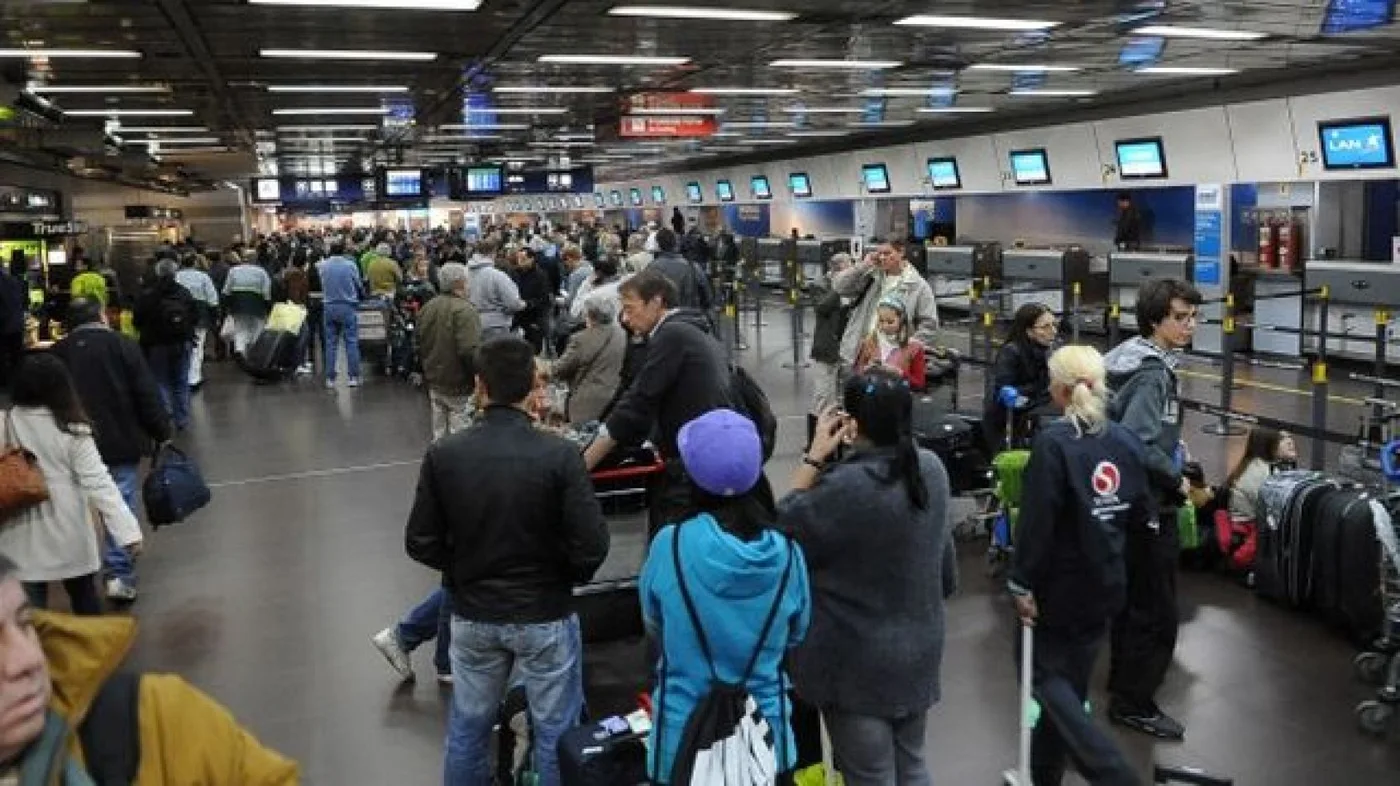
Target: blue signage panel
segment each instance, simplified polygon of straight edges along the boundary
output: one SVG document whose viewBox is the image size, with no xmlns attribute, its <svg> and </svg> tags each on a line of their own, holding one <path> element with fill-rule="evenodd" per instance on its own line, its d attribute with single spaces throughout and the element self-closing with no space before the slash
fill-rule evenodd
<svg viewBox="0 0 1400 786">
<path fill-rule="evenodd" d="M 1222 250 L 1222 210 L 1197 210 L 1195 216 L 1194 250 L 1195 254 L 1195 280 L 1197 284 L 1215 286 L 1221 284 Z"/>
<path fill-rule="evenodd" d="M 1388 117 L 1360 120 L 1319 123 L 1319 130 L 1323 162 L 1325 169 L 1363 169 L 1392 167 L 1394 163 L 1390 126 Z"/>
</svg>

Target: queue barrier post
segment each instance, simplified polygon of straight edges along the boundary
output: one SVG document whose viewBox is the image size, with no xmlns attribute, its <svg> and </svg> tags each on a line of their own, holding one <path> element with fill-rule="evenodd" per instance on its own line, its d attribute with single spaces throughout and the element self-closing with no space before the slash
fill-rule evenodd
<svg viewBox="0 0 1400 786">
<path fill-rule="evenodd" d="M 803 360 L 801 350 L 804 327 L 804 306 L 801 300 L 797 273 L 798 269 L 795 260 L 789 260 L 787 264 L 788 272 L 788 299 L 790 307 L 793 357 L 790 363 L 783 364 L 785 368 L 790 368 L 796 372 L 810 366 L 810 362 Z"/>
<path fill-rule="evenodd" d="M 728 313 L 732 320 L 733 328 L 733 350 L 742 351 L 749 349 L 743 337 L 742 321 L 740 317 L 744 286 L 742 281 L 737 275 L 732 284 L 730 301 L 727 307 Z"/>
<path fill-rule="evenodd" d="M 1072 342 L 1078 344 L 1080 340 L 1080 315 L 1082 292 L 1082 283 L 1078 281 L 1074 281 L 1072 287 L 1072 302 L 1070 316 L 1071 324 Z"/>
<path fill-rule="evenodd" d="M 1314 430 L 1320 433 L 1326 431 L 1329 380 L 1327 346 L 1327 330 L 1330 314 L 1330 288 L 1324 285 L 1319 293 L 1318 325 L 1318 352 L 1312 367 L 1312 425 Z M 1325 442 L 1320 439 L 1311 439 L 1310 468 L 1315 471 L 1323 471 L 1325 463 Z"/>
<path fill-rule="evenodd" d="M 1235 310 L 1235 301 L 1233 293 L 1227 293 L 1223 304 L 1222 325 L 1222 371 L 1220 390 L 1219 406 L 1223 413 L 1232 412 L 1232 403 L 1235 369 L 1234 335 L 1236 331 Z M 1218 422 L 1204 427 L 1204 433 L 1224 437 L 1239 436 L 1246 432 L 1222 413 Z"/>
<path fill-rule="evenodd" d="M 1108 318 L 1109 344 L 1110 349 L 1117 346 L 1120 341 L 1120 333 L 1121 307 L 1119 303 L 1115 301 L 1110 304 Z"/>
<path fill-rule="evenodd" d="M 1378 379 L 1385 379 L 1388 352 L 1390 312 L 1379 307 L 1375 312 L 1376 337 L 1375 342 L 1376 352 L 1375 356 L 1374 377 Z M 1386 392 L 1385 385 L 1376 384 L 1373 395 L 1377 399 L 1384 399 Z M 1384 415 L 1383 408 L 1379 405 L 1375 405 L 1372 419 L 1379 423 Z"/>
</svg>

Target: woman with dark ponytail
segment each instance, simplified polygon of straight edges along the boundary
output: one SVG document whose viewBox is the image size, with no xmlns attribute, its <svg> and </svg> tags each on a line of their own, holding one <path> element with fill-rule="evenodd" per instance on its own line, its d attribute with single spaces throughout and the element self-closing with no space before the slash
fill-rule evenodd
<svg viewBox="0 0 1400 786">
<path fill-rule="evenodd" d="M 807 559 L 812 597 L 812 617 L 806 640 L 794 653 L 792 668 L 797 694 L 820 709 L 830 735 L 835 761 L 848 786 L 932 783 L 923 755 L 927 714 L 940 697 L 939 673 L 944 641 L 944 601 L 957 589 L 956 561 L 947 508 L 950 493 L 947 472 L 937 456 L 916 446 L 911 429 L 912 393 L 906 380 L 888 369 L 875 368 L 848 380 L 843 389 L 844 410 L 832 409 L 821 416 L 813 443 L 792 480 L 793 492 L 779 503 L 779 526 L 794 534 Z M 832 464 L 838 448 L 845 445 L 849 456 Z"/>
</svg>

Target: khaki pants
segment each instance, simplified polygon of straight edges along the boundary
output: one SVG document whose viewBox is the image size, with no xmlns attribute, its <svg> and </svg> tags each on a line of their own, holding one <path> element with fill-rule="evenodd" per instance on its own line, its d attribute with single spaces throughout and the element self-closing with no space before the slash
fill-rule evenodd
<svg viewBox="0 0 1400 786">
<path fill-rule="evenodd" d="M 435 440 L 464 430 L 471 425 L 475 411 L 470 394 L 451 395 L 429 390 L 431 417 L 433 436 Z"/>
<path fill-rule="evenodd" d="M 839 364 L 817 362 L 812 365 L 814 379 L 812 400 L 809 414 L 819 416 L 831 406 L 841 404 L 842 396 L 842 386 L 845 380 Z"/>
</svg>

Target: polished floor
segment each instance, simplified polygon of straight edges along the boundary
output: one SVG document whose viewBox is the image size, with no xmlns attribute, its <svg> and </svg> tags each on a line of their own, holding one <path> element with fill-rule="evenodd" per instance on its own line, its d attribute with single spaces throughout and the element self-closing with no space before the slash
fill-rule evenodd
<svg viewBox="0 0 1400 786">
<path fill-rule="evenodd" d="M 429 435 L 424 396 L 402 383 L 376 379 L 361 389 L 329 393 L 310 380 L 280 386 L 256 387 L 228 367 L 213 367 L 207 388 L 195 398 L 194 425 L 183 441 L 199 459 L 215 489 L 214 502 L 189 523 L 152 534 L 140 565 L 142 597 L 133 610 L 142 623 L 133 666 L 179 672 L 223 702 L 262 739 L 302 762 L 306 783 L 339 786 L 439 783 L 446 695 L 433 681 L 429 652 L 418 652 L 419 683 L 401 685 L 367 640 L 433 587 L 437 577 L 404 557 L 402 535 L 419 460 Z M 1351 709 L 1369 690 L 1352 679 L 1349 645 L 1310 619 L 1269 606 L 1234 584 L 1212 576 L 1186 575 L 1181 589 L 1185 623 L 1175 667 L 1161 700 L 1189 728 L 1185 744 L 1156 744 L 1133 734 L 1119 737 L 1146 771 L 1149 761 L 1193 765 L 1232 776 L 1243 786 L 1393 786 L 1400 781 L 1400 733 L 1379 742 L 1356 731 Z M 963 590 L 950 604 L 943 695 L 927 735 L 936 783 L 952 786 L 994 783 L 1015 757 L 1015 688 L 1010 615 L 973 546 L 962 555 Z M 769 470 L 780 493 L 797 461 L 808 389 L 807 375 L 782 366 L 792 358 L 787 316 L 772 310 L 758 336 L 749 317 L 743 362 L 757 373 L 783 418 L 779 452 Z M 596 705 L 609 709 L 625 703 L 639 676 L 640 653 L 634 645 L 591 650 L 588 676 Z M 1237 406 L 1283 417 L 1306 415 L 1306 398 L 1249 387 L 1237 397 Z M 1199 433 L 1204 421 L 1193 417 L 1189 440 L 1211 474 L 1223 471 L 1228 443 Z M 636 521 L 619 523 L 620 548 L 607 570 L 624 574 L 638 557 Z M 972 373 L 962 389 L 965 406 L 976 407 L 982 385 Z M 1191 377 L 1187 394 L 1211 400 L 1210 379 Z M 1293 386 L 1286 374 L 1269 376 L 1269 385 Z"/>
</svg>

